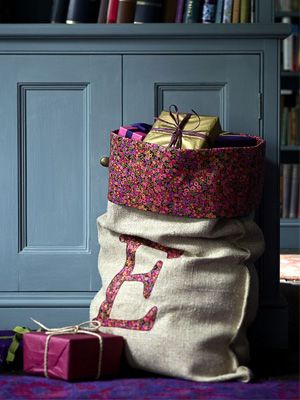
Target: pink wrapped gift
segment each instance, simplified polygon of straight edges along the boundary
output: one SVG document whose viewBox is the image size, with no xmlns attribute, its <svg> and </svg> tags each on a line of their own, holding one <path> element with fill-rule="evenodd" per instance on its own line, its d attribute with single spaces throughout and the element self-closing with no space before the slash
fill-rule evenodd
<svg viewBox="0 0 300 400">
<path fill-rule="evenodd" d="M 138 141 L 142 141 L 146 135 L 146 133 L 140 130 L 139 129 L 138 127 L 131 125 L 127 126 L 123 126 L 119 128 L 118 135 L 123 137 L 130 138 L 131 138 Z"/>
<path fill-rule="evenodd" d="M 142 141 L 146 135 L 144 132 L 136 131 L 138 132 L 133 132 L 131 138 L 136 140 L 138 141 Z"/>
<path fill-rule="evenodd" d="M 24 364 L 23 369 L 25 373 L 61 379 L 69 381 L 90 380 L 109 377 L 118 374 L 120 367 L 121 356 L 123 349 L 123 337 L 115 335 L 100 333 L 94 335 L 84 333 L 68 334 L 60 334 L 50 335 L 43 332 L 26 333 L 23 338 L 24 350 Z"/>
<path fill-rule="evenodd" d="M 134 132 L 132 131 L 137 131 L 137 128 L 133 126 L 129 125 L 127 126 L 121 126 L 119 129 L 118 133 L 119 135 L 124 137 L 128 137 L 129 136 L 125 136 L 128 135 L 130 133 Z"/>
</svg>

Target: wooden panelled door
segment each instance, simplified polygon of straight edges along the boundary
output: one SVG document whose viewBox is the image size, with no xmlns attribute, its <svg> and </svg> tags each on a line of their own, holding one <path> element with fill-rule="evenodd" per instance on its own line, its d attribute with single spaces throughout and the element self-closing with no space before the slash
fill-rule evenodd
<svg viewBox="0 0 300 400">
<path fill-rule="evenodd" d="M 96 217 L 105 211 L 107 190 L 107 170 L 99 166 L 99 153 L 107 154 L 109 147 L 109 133 L 111 128 L 121 126 L 121 57 L 112 55 L 22 55 L 0 56 L 0 75 L 7 78 L 2 80 L 0 116 L 1 123 L 0 150 L 0 177 L 1 185 L 0 208 L 1 231 L 0 246 L 0 305 L 1 309 L 0 328 L 8 327 L 16 322 L 20 325 L 28 325 L 30 315 L 48 323 L 61 321 L 66 323 L 88 318 L 88 308 L 80 308 L 88 305 L 89 293 L 98 290 L 100 285 L 97 269 L 97 259 L 99 248 L 97 240 Z M 73 303 L 80 307 L 76 309 L 68 309 Z"/>
</svg>

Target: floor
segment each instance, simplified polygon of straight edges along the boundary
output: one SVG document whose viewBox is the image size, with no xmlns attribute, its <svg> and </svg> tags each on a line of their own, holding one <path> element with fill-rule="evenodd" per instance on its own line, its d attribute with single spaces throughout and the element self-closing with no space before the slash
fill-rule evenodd
<svg viewBox="0 0 300 400">
<path fill-rule="evenodd" d="M 257 380 L 248 384 L 236 382 L 216 383 L 200 383 L 162 377 L 155 377 L 151 376 L 143 377 L 124 378 L 110 381 L 94 381 L 82 383 L 70 383 L 38 377 L 20 376 L 6 376 L 0 380 L 0 400 L 15 400 L 52 399 L 103 399 L 107 400 L 124 399 L 129 400 L 134 399 L 166 399 L 173 400 L 180 399 L 223 400 L 246 399 L 253 400 L 280 399 L 299 400 L 299 385 L 297 380 L 287 380 L 273 379 Z"/>
</svg>

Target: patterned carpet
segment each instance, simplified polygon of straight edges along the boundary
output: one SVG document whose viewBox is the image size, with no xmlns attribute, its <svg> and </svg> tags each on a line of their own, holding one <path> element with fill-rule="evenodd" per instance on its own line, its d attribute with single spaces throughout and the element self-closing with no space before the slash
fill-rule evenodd
<svg viewBox="0 0 300 400">
<path fill-rule="evenodd" d="M 176 379 L 157 377 L 128 378 L 106 381 L 71 383 L 38 377 L 21 376 L 11 375 L 0 375 L 0 400 L 21 399 L 27 400 L 38 399 L 104 399 L 108 400 L 119 399 L 168 399 L 172 400 L 181 399 L 221 400 L 248 399 L 254 400 L 279 399 L 286 399 L 295 400 L 299 399 L 299 384 L 296 380 L 292 381 L 269 380 L 265 381 L 245 384 L 236 382 L 218 383 L 211 384 L 203 383 L 197 383 Z"/>
</svg>

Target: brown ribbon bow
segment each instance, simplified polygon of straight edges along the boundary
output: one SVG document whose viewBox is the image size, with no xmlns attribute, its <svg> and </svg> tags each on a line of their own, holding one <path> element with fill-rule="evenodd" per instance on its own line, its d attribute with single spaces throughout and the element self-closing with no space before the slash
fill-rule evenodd
<svg viewBox="0 0 300 400">
<path fill-rule="evenodd" d="M 181 149 L 182 145 L 182 138 L 183 134 L 187 134 L 191 136 L 201 137 L 204 139 L 208 139 L 208 136 L 203 132 L 196 132 L 193 130 L 184 130 L 184 127 L 190 118 L 194 113 L 198 118 L 198 123 L 194 129 L 197 129 L 200 124 L 200 118 L 198 114 L 192 109 L 192 113 L 187 113 L 181 121 L 179 117 L 178 107 L 174 104 L 169 106 L 169 116 L 173 119 L 174 123 L 170 122 L 158 117 L 156 119 L 170 126 L 170 128 L 153 128 L 154 131 L 171 132 L 171 138 L 170 142 L 167 147 L 169 148 L 173 147 Z M 172 111 L 172 107 L 174 107 L 174 112 Z"/>
</svg>

